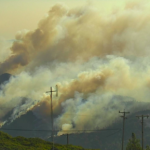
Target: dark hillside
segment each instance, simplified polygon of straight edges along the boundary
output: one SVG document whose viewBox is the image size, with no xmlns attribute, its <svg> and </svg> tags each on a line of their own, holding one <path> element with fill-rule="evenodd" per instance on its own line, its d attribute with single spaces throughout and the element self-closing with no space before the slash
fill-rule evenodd
<svg viewBox="0 0 150 150">
<path fill-rule="evenodd" d="M 82 146 L 86 148 L 99 148 L 103 150 L 108 150 L 121 149 L 122 133 L 122 118 L 120 118 L 119 121 L 116 122 L 107 128 L 105 129 L 121 129 L 117 131 L 103 131 L 90 133 L 86 133 L 70 134 L 69 137 L 69 143 L 71 144 L 78 145 Z M 128 115 L 125 124 L 125 140 L 124 145 L 125 147 L 127 143 L 129 138 L 131 137 L 132 132 L 134 132 L 135 133 L 137 138 L 141 140 L 141 122 L 136 117 L 136 115 L 146 114 L 150 114 L 150 111 L 148 110 L 144 110 L 146 111 L 142 111 Z M 144 139 L 145 139 L 144 143 L 145 147 L 146 145 L 150 145 L 150 129 L 149 125 L 150 121 L 150 118 L 145 118 L 144 135 Z M 58 143 L 65 144 L 67 140 L 66 135 L 63 135 L 55 138 L 56 143 Z"/>
<path fill-rule="evenodd" d="M 31 131 L 34 130 L 44 130 L 48 129 L 47 125 L 44 121 L 39 119 L 34 115 L 32 111 L 30 111 L 28 112 L 15 120 L 11 123 L 9 123 L 5 124 L 2 128 L 7 129 L 2 131 L 4 131 L 9 134 L 13 136 L 13 137 L 18 136 L 23 136 L 28 138 L 31 137 L 35 137 L 44 138 L 44 137 L 49 135 L 49 133 L 45 132 Z M 17 129 L 15 130 L 10 130 L 12 129 Z M 25 131 L 27 130 L 32 130 L 30 131 Z"/>
<path fill-rule="evenodd" d="M 52 149 L 52 143 L 43 140 L 38 138 L 27 138 L 21 137 L 19 136 L 14 138 L 3 132 L 0 132 L 0 149 L 3 150 L 48 150 Z M 70 145 L 65 145 L 55 144 L 54 147 L 55 145 L 55 150 L 87 150 L 89 149 L 85 149 L 82 147 Z"/>
</svg>

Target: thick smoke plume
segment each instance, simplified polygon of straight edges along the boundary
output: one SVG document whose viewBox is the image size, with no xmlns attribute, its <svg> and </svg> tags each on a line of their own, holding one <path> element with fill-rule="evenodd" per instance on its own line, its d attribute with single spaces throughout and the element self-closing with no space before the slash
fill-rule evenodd
<svg viewBox="0 0 150 150">
<path fill-rule="evenodd" d="M 139 2 L 125 4 L 124 9 L 113 11 L 106 14 L 102 12 L 94 6 L 89 6 L 70 9 L 60 4 L 53 6 L 44 19 L 40 21 L 37 27 L 34 31 L 21 31 L 17 33 L 16 38 L 11 47 L 6 58 L 0 60 L 0 70 L 1 74 L 7 72 L 15 74 L 6 84 L 2 85 L 2 89 L 0 95 L 0 105 L 8 109 L 0 110 L 0 117 L 3 118 L 9 111 L 14 110 L 10 118 L 11 122 L 29 110 L 33 110 L 38 117 L 44 117 L 50 114 L 50 109 L 49 97 L 45 92 L 49 90 L 49 86 L 54 86 L 58 83 L 59 93 L 59 97 L 53 99 L 55 120 L 55 128 L 62 130 L 59 134 L 64 134 L 63 130 L 70 130 L 74 132 L 77 130 L 104 128 L 111 124 L 118 116 L 118 111 L 125 109 L 134 111 L 143 110 L 149 101 L 150 79 L 149 75 L 150 71 L 150 54 L 149 50 L 150 46 L 149 38 L 150 34 L 150 19 L 149 6 Z M 8 121 L 1 119 L 1 122 Z"/>
</svg>

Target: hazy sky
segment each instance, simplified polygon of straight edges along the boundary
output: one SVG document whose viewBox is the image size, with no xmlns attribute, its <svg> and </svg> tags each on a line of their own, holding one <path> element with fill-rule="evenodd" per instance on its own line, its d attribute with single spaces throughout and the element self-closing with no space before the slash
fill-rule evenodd
<svg viewBox="0 0 150 150">
<path fill-rule="evenodd" d="M 36 28 L 37 24 L 49 10 L 51 6 L 59 2 L 63 3 L 69 7 L 73 7 L 85 5 L 88 3 L 93 3 L 91 4 L 96 5 L 97 8 L 100 9 L 107 11 L 112 7 L 116 8 L 115 7 L 116 5 L 120 5 L 120 7 L 125 0 L 122 0 L 121 2 L 117 0 L 91 0 L 93 1 L 85 0 L 0 0 L 0 19 L 1 17 L 0 26 L 0 37 L 2 37 L 6 39 L 13 39 L 17 31 L 25 29 L 31 30 Z"/>
</svg>

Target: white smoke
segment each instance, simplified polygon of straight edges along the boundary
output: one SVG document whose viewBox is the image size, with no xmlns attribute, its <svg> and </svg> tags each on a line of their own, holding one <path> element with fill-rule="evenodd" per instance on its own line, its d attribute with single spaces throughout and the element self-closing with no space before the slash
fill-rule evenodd
<svg viewBox="0 0 150 150">
<path fill-rule="evenodd" d="M 125 109 L 142 110 L 149 101 L 150 77 L 149 78 L 150 68 L 149 50 L 150 46 L 149 39 L 150 32 L 149 28 L 150 24 L 149 16 L 149 5 L 145 7 L 145 3 L 140 2 L 128 3 L 122 10 L 105 14 L 100 13 L 99 9 L 94 9 L 90 7 L 84 7 L 69 9 L 60 4 L 53 6 L 48 13 L 47 17 L 42 20 L 34 31 L 17 32 L 16 39 L 11 47 L 11 56 L 9 51 L 4 59 L 0 58 L 1 62 L 0 71 L 2 73 L 6 72 L 15 73 L 15 76 L 11 77 L 8 83 L 3 85 L 0 94 L 0 106 L 9 108 L 4 110 L 0 110 L 0 117 L 3 118 L 10 110 L 14 110 L 10 118 L 11 122 L 29 110 L 39 112 L 39 116 L 50 115 L 49 102 L 49 96 L 45 92 L 49 90 L 50 86 L 58 85 L 59 91 L 59 98 L 53 98 L 55 119 L 55 127 L 65 131 L 66 129 L 74 131 L 78 129 L 88 129 L 103 128 L 109 125 L 115 120 L 119 110 Z M 42 103 L 41 107 L 35 107 Z M 63 134 L 62 130 L 59 134 Z M 36 111 L 38 109 L 41 111 Z"/>
</svg>

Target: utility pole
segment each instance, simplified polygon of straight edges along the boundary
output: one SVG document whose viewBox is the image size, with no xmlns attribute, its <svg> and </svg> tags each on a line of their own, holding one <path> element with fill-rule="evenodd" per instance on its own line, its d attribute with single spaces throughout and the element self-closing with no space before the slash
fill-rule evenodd
<svg viewBox="0 0 150 150">
<path fill-rule="evenodd" d="M 143 149 L 144 145 L 144 137 L 143 139 L 144 135 L 144 132 L 143 127 L 144 123 L 144 119 L 146 116 L 148 120 L 149 115 L 141 115 L 139 116 L 135 116 L 139 119 L 140 117 L 142 119 L 141 124 L 142 122 L 142 150 L 145 150 Z"/>
<path fill-rule="evenodd" d="M 67 134 L 67 145 L 69 145 L 69 134 Z"/>
<path fill-rule="evenodd" d="M 125 112 L 125 110 L 122 112 L 119 111 L 119 113 L 123 113 L 123 116 L 121 116 L 123 119 L 123 123 L 122 136 L 122 150 L 123 150 L 124 146 L 124 131 L 125 119 L 127 119 L 126 114 L 127 113 L 131 113 L 129 112 Z"/>
<path fill-rule="evenodd" d="M 50 88 L 50 91 L 45 92 L 48 93 L 50 93 L 51 107 L 51 128 L 52 132 L 51 133 L 52 141 L 53 145 L 52 146 L 53 150 L 54 150 L 54 136 L 53 123 L 53 108 L 52 97 L 52 93 L 55 92 L 56 92 L 56 98 L 58 95 L 58 88 L 56 84 L 56 89 L 57 90 L 53 91 L 51 86 Z"/>
</svg>

